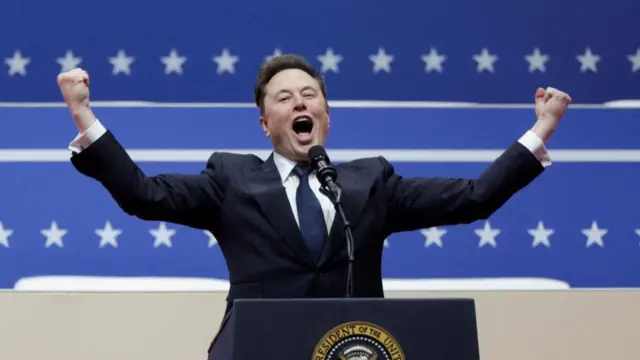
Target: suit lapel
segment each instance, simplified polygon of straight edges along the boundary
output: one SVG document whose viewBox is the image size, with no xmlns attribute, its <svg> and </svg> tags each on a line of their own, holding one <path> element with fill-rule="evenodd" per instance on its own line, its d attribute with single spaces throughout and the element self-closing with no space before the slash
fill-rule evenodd
<svg viewBox="0 0 640 360">
<path fill-rule="evenodd" d="M 272 154 L 263 164 L 256 168 L 252 169 L 248 175 L 249 190 L 253 193 L 257 202 L 266 218 L 280 235 L 289 248 L 309 265 L 315 266 L 310 253 L 305 245 L 298 226 L 293 215 L 292 210 L 279 174 L 274 162 Z"/>
<path fill-rule="evenodd" d="M 338 165 L 336 168 L 338 172 L 337 182 L 342 190 L 342 206 L 353 233 L 355 225 L 358 221 L 363 208 L 367 200 L 369 192 L 368 186 L 361 181 L 363 177 L 351 168 Z M 344 232 L 344 223 L 339 213 L 336 212 L 335 218 L 331 227 L 327 241 L 324 246 L 320 261 L 320 265 L 333 258 L 337 253 L 344 252 L 346 255 L 346 238 Z"/>
</svg>

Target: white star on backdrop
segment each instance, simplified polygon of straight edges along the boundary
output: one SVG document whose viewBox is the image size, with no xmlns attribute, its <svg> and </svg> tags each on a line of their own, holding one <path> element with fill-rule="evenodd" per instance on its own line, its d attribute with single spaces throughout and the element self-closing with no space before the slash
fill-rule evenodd
<svg viewBox="0 0 640 360">
<path fill-rule="evenodd" d="M 333 48 L 328 48 L 324 55 L 318 55 L 317 58 L 321 63 L 322 67 L 321 71 L 323 72 L 332 71 L 338 74 L 339 70 L 339 63 L 343 60 L 343 56 L 334 53 Z"/>
<path fill-rule="evenodd" d="M 539 48 L 535 48 L 532 54 L 525 56 L 525 60 L 529 63 L 529 69 L 528 67 L 529 72 L 533 72 L 537 70 L 542 72 L 546 72 L 546 63 L 549 59 L 549 55 L 542 55 Z"/>
<path fill-rule="evenodd" d="M 208 237 L 209 240 L 208 245 L 209 248 L 213 247 L 217 244 L 217 240 L 213 234 L 209 231 L 205 230 L 203 230 L 204 234 Z"/>
<path fill-rule="evenodd" d="M 108 219 L 103 228 L 95 230 L 95 234 L 100 237 L 100 249 L 109 245 L 114 248 L 119 247 L 117 237 L 122 234 L 123 230 L 114 228 Z M 160 222 L 158 227 L 150 230 L 149 233 L 154 236 L 153 248 L 157 248 L 161 246 L 172 247 L 172 238 L 178 230 L 167 228 L 167 222 Z M 60 248 L 64 247 L 63 237 L 68 233 L 67 229 L 60 229 L 56 221 L 52 221 L 49 228 L 40 230 L 41 234 L 46 237 L 45 248 L 56 246 Z M 531 247 L 535 248 L 539 246 L 551 247 L 549 237 L 555 233 L 554 229 L 546 228 L 542 220 L 539 220 L 536 228 L 526 229 L 533 238 Z M 603 238 L 608 233 L 608 229 L 599 228 L 597 221 L 593 220 L 589 228 L 581 229 L 581 233 L 588 238 L 584 247 L 588 248 L 596 245 L 603 248 L 604 244 Z M 497 248 L 496 238 L 502 230 L 492 227 L 489 221 L 485 221 L 483 227 L 474 229 L 474 233 L 481 238 L 478 243 L 479 248 L 489 245 Z M 427 248 L 433 245 L 443 249 L 443 236 L 448 233 L 446 229 L 434 227 L 419 230 L 420 235 L 425 239 L 424 247 Z M 0 247 L 10 248 L 9 237 L 14 234 L 14 230 L 6 228 L 0 220 Z M 202 230 L 208 239 L 208 247 L 212 248 L 218 245 L 218 241 L 210 231 Z M 389 237 L 384 240 L 384 248 L 389 247 Z M 640 228 L 636 228 L 634 233 L 640 236 Z"/>
<path fill-rule="evenodd" d="M 528 233 L 534 237 L 532 244 L 533 249 L 539 245 L 544 245 L 549 248 L 550 246 L 549 236 L 554 233 L 554 229 L 545 229 L 543 222 L 539 221 L 536 229 L 527 229 Z"/>
<path fill-rule="evenodd" d="M 479 55 L 474 55 L 473 58 L 477 63 L 477 69 L 476 67 L 477 72 L 481 72 L 485 70 L 492 72 L 494 72 L 494 64 L 498 59 L 497 55 L 490 54 L 487 48 L 483 48 Z"/>
<path fill-rule="evenodd" d="M 275 57 L 277 56 L 281 56 L 282 55 L 282 51 L 278 48 L 277 48 L 273 51 L 275 52 L 271 55 L 265 56 L 265 62 L 269 62 L 271 60 Z"/>
<path fill-rule="evenodd" d="M 429 53 L 421 56 L 422 61 L 425 62 L 425 71 L 428 73 L 432 71 L 436 71 L 441 73 L 443 71 L 442 64 L 447 58 L 445 55 L 440 55 L 435 48 L 431 48 Z"/>
<path fill-rule="evenodd" d="M 632 64 L 632 72 L 635 72 L 640 70 L 640 46 L 636 51 L 636 53 L 632 55 L 628 55 L 628 59 Z"/>
<path fill-rule="evenodd" d="M 435 245 L 441 248 L 443 247 L 442 238 L 448 231 L 445 229 L 440 229 L 437 227 L 430 227 L 432 228 L 424 229 L 420 230 L 420 232 L 425 238 L 425 247 L 430 247 L 431 245 Z"/>
<path fill-rule="evenodd" d="M 378 73 L 379 71 L 383 70 L 388 73 L 392 71 L 390 67 L 392 61 L 394 60 L 394 56 L 386 54 L 384 48 L 380 47 L 378 50 L 377 54 L 369 55 L 369 59 L 374 63 L 373 70 L 374 73 Z"/>
<path fill-rule="evenodd" d="M 2 245 L 6 248 L 10 248 L 9 239 L 7 238 L 13 234 L 13 230 L 4 228 L 4 226 L 2 222 L 0 222 L 0 245 Z"/>
<path fill-rule="evenodd" d="M 60 229 L 56 221 L 52 221 L 49 229 L 45 229 L 41 230 L 41 234 L 46 237 L 45 247 L 48 248 L 55 245 L 61 248 L 64 247 L 63 240 L 63 236 L 67 234 L 68 230 L 64 229 Z"/>
<path fill-rule="evenodd" d="M 480 240 L 477 247 L 482 247 L 485 245 L 490 245 L 495 248 L 497 245 L 495 239 L 496 236 L 500 234 L 501 230 L 497 229 L 492 229 L 490 225 L 489 221 L 485 221 L 484 227 L 481 229 L 474 229 L 475 234 L 479 236 Z"/>
<path fill-rule="evenodd" d="M 135 59 L 134 57 L 128 57 L 124 50 L 118 50 L 116 57 L 110 57 L 109 62 L 113 65 L 112 75 L 115 75 L 121 72 L 130 76 L 131 70 L 130 68 Z"/>
<path fill-rule="evenodd" d="M 587 238 L 586 246 L 587 248 L 595 244 L 604 248 L 603 237 L 608 231 L 607 229 L 600 229 L 598 226 L 596 221 L 594 219 L 590 228 L 581 230 L 582 234 L 588 237 Z"/>
<path fill-rule="evenodd" d="M 217 63 L 217 74 L 220 74 L 224 72 L 235 73 L 235 63 L 239 61 L 239 57 L 231 55 L 231 54 L 227 48 L 223 48 L 221 55 L 213 57 L 213 61 Z"/>
<path fill-rule="evenodd" d="M 122 229 L 114 229 L 111 223 L 107 220 L 103 229 L 96 229 L 95 232 L 96 235 L 100 236 L 100 243 L 99 247 L 102 248 L 107 245 L 111 245 L 111 247 L 116 248 L 118 247 L 117 237 L 122 233 Z"/>
<path fill-rule="evenodd" d="M 65 72 L 73 69 L 78 67 L 82 62 L 82 58 L 79 57 L 75 57 L 72 50 L 67 50 L 64 57 L 57 58 L 57 62 L 61 67 L 61 68 L 60 72 Z"/>
<path fill-rule="evenodd" d="M 165 66 L 165 73 L 166 75 L 174 73 L 181 75 L 183 71 L 182 65 L 188 60 L 185 56 L 179 56 L 176 49 L 171 49 L 169 56 L 165 56 L 161 57 L 161 61 Z"/>
<path fill-rule="evenodd" d="M 156 229 L 149 230 L 149 233 L 154 236 L 155 240 L 153 245 L 155 249 L 156 248 L 162 245 L 168 247 L 172 247 L 171 237 L 176 233 L 176 229 L 168 229 L 165 222 L 161 222 L 158 228 Z"/>
<path fill-rule="evenodd" d="M 14 52 L 13 57 L 9 58 L 5 58 L 5 62 L 9 67 L 8 75 L 11 76 L 18 74 L 22 76 L 26 76 L 27 72 L 26 68 L 30 63 L 32 59 L 22 56 L 21 52 L 18 50 Z"/>
<path fill-rule="evenodd" d="M 16 50 L 11 57 L 4 58 L 4 63 L 9 67 L 7 75 L 12 76 L 18 75 L 27 76 L 27 67 L 31 64 L 32 59 L 23 55 L 20 50 Z M 137 58 L 127 55 L 125 50 L 119 49 L 115 56 L 107 57 L 112 67 L 112 75 L 122 74 L 131 75 L 131 67 Z M 379 47 L 377 53 L 368 55 L 369 60 L 373 63 L 372 72 L 377 73 L 383 71 L 390 73 L 396 55 L 387 54 L 384 47 Z M 472 57 L 476 63 L 476 72 L 495 72 L 495 63 L 500 59 L 497 55 L 491 53 L 486 47 Z M 182 74 L 184 64 L 187 60 L 187 56 L 180 56 L 176 49 L 171 49 L 169 55 L 160 57 L 162 62 L 165 66 L 165 74 Z M 239 60 L 239 56 L 233 55 L 225 47 L 219 55 L 212 58 L 217 64 L 217 73 L 236 73 L 235 66 Z M 598 64 L 602 59 L 601 55 L 594 53 L 590 47 L 586 47 L 584 53 L 576 55 L 576 59 L 580 62 L 580 71 L 584 73 L 589 72 L 598 72 Z M 431 48 L 429 53 L 419 56 L 425 65 L 423 70 L 428 73 L 435 71 L 443 73 L 443 63 L 449 57 L 438 53 L 435 48 Z M 528 70 L 531 74 L 537 71 L 546 72 L 546 66 L 551 57 L 547 54 L 543 54 L 539 48 L 535 47 L 532 53 L 523 56 L 528 64 Z M 332 48 L 327 48 L 325 53 L 317 56 L 322 66 L 321 71 L 338 73 L 340 65 L 344 58 L 342 55 L 336 54 Z M 62 57 L 58 57 L 56 61 L 60 66 L 60 73 L 79 67 L 83 62 L 83 58 L 74 54 L 73 50 L 68 49 Z M 631 72 L 640 72 L 640 48 L 637 48 L 635 54 L 627 54 L 626 57 L 631 64 Z M 275 48 L 273 54 L 264 57 L 265 62 L 283 54 L 281 48 Z"/>
<path fill-rule="evenodd" d="M 601 56 L 593 54 L 590 48 L 591 47 L 587 47 L 584 54 L 576 56 L 577 60 L 581 63 L 580 71 L 583 72 L 590 70 L 597 73 L 597 63 L 601 60 Z"/>
</svg>

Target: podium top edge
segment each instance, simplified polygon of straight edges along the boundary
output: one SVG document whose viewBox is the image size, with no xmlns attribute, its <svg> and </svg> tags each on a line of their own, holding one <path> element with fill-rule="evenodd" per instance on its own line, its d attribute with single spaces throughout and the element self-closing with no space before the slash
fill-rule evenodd
<svg viewBox="0 0 640 360">
<path fill-rule="evenodd" d="M 474 303 L 476 299 L 470 298 L 348 298 L 343 298 L 242 298 L 233 300 L 235 304 L 242 304 L 271 302 L 284 303 L 300 303 L 311 302 L 315 303 L 319 302 L 326 303 L 336 303 L 340 302 L 363 303 L 377 302 L 394 303 L 441 303 L 445 302 L 454 303 Z"/>
</svg>

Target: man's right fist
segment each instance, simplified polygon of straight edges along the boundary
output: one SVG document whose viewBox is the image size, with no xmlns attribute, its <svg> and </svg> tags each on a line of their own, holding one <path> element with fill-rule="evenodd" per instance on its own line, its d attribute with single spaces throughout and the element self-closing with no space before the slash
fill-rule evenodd
<svg viewBox="0 0 640 360">
<path fill-rule="evenodd" d="M 65 102 L 73 114 L 87 110 L 89 107 L 89 76 L 87 72 L 79 68 L 58 74 L 57 81 Z"/>
</svg>

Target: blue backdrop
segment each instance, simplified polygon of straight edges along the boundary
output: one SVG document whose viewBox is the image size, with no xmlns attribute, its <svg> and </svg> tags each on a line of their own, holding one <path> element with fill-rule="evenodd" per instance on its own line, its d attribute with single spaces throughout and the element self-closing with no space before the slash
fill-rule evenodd
<svg viewBox="0 0 640 360">
<path fill-rule="evenodd" d="M 446 228 L 439 247 L 434 236 L 430 247 L 421 231 L 391 235 L 384 257 L 384 277 L 409 278 L 440 277 L 549 277 L 563 280 L 575 287 L 640 287 L 640 219 L 637 208 L 640 201 L 637 138 L 640 128 L 640 110 L 571 108 L 549 146 L 554 164 L 538 179 L 514 198 L 487 221 L 491 229 L 501 231 L 496 236 L 483 238 L 474 231 L 485 227 L 485 221 Z M 127 275 L 228 277 L 220 251 L 203 232 L 171 224 L 164 225 L 175 232 L 168 242 L 158 244 L 151 231 L 161 225 L 129 217 L 121 211 L 100 184 L 77 173 L 71 165 L 66 147 L 76 132 L 66 108 L 5 108 L 0 108 L 0 223 L 0 287 L 10 287 L 21 277 L 39 275 Z M 385 154 L 394 164 L 398 172 L 406 176 L 477 176 L 495 156 L 530 127 L 534 118 L 532 109 L 478 108 L 442 109 L 378 108 L 333 108 L 329 152 L 339 162 L 364 154 Z M 164 172 L 199 173 L 214 148 L 267 154 L 270 145 L 260 130 L 255 108 L 96 108 L 97 115 L 139 162 L 148 175 Z M 120 232 L 114 243 L 103 243 L 95 230 L 105 228 L 107 221 Z M 546 238 L 528 233 L 540 224 L 554 232 Z M 41 231 L 56 227 L 66 232 L 58 239 Z M 590 237 L 582 231 L 594 227 Z"/>
<path fill-rule="evenodd" d="M 577 103 L 599 102 L 640 97 L 640 3 L 636 0 L 568 0 L 543 3 L 494 0 L 403 1 L 394 4 L 390 1 L 325 0 L 306 3 L 295 0 L 262 1 L 258 0 L 238 0 L 158 2 L 115 0 L 102 2 L 33 0 L 29 1 L 4 0 L 0 8 L 0 101 L 58 101 L 60 97 L 54 78 L 65 67 L 81 66 L 89 71 L 94 84 L 93 99 L 100 100 L 196 101 L 252 101 L 251 89 L 258 68 L 265 58 L 276 51 L 300 53 L 325 71 L 331 99 L 421 100 L 530 103 L 536 86 L 552 86 L 568 91 Z M 164 64 L 162 58 L 172 55 L 170 59 Z M 319 55 L 330 55 L 321 61 Z"/>
</svg>

